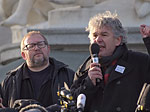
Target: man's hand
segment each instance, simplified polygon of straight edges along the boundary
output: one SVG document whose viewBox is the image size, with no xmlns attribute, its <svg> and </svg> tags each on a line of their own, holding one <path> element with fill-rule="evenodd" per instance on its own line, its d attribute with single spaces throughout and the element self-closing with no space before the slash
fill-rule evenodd
<svg viewBox="0 0 150 112">
<path fill-rule="evenodd" d="M 100 64 L 96 63 L 91 63 L 90 68 L 88 72 L 88 75 L 94 85 L 96 85 L 96 80 L 97 78 L 102 79 L 103 75 L 102 77 L 102 72 L 100 68 Z"/>
<path fill-rule="evenodd" d="M 150 37 L 150 26 L 144 25 L 144 24 L 140 26 L 140 31 L 143 38 Z"/>
</svg>

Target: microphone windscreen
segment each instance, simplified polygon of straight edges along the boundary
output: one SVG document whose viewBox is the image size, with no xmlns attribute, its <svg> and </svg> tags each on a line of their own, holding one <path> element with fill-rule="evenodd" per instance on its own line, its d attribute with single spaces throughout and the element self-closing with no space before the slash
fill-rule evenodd
<svg viewBox="0 0 150 112">
<path fill-rule="evenodd" d="M 98 44 L 96 43 L 92 43 L 91 45 L 90 43 L 89 50 L 91 55 L 94 54 L 99 54 L 100 48 Z"/>
<path fill-rule="evenodd" d="M 84 94 L 80 94 L 77 98 L 77 108 L 82 108 L 80 107 L 84 108 L 86 100 L 86 96 Z"/>
</svg>

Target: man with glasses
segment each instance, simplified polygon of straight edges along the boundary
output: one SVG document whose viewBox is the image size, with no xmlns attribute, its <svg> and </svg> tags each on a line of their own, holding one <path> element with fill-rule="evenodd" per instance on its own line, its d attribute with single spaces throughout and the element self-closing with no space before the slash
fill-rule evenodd
<svg viewBox="0 0 150 112">
<path fill-rule="evenodd" d="M 60 88 L 64 86 L 64 82 L 66 82 L 69 87 L 71 86 L 73 80 L 74 72 L 74 71 L 70 69 L 63 63 L 54 59 L 55 58 L 49 57 L 50 51 L 50 47 L 47 40 L 40 32 L 36 31 L 31 31 L 33 32 L 29 32 L 26 36 L 25 35 L 21 42 L 21 54 L 22 58 L 26 61 L 24 63 L 14 70 L 13 70 L 8 73 L 6 78 L 1 84 L 2 96 L 1 94 L 2 100 L 3 98 L 2 103 L 4 107 L 12 107 L 15 100 L 22 99 L 33 99 L 39 102 L 42 106 L 46 107 L 50 105 L 56 104 L 59 102 L 58 99 L 57 93 L 58 89 L 59 86 Z"/>
</svg>

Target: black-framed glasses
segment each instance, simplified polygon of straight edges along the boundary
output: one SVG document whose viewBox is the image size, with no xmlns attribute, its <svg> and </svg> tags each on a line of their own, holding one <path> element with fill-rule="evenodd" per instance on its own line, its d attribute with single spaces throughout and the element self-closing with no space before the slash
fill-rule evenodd
<svg viewBox="0 0 150 112">
<path fill-rule="evenodd" d="M 42 48 L 46 47 L 47 43 L 44 41 L 39 41 L 41 42 L 33 43 L 25 45 L 24 50 L 35 50 L 37 44 L 37 47 L 41 49 Z"/>
</svg>

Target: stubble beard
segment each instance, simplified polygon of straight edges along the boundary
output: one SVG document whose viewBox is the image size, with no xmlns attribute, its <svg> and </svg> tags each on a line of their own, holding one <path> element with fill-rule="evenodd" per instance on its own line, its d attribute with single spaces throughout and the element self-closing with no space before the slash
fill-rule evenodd
<svg viewBox="0 0 150 112">
<path fill-rule="evenodd" d="M 29 63 L 31 64 L 29 64 L 31 68 L 41 67 L 47 65 L 48 61 L 48 58 L 44 57 L 39 59 L 35 59 L 33 56 L 33 60 L 32 58 Z"/>
</svg>

